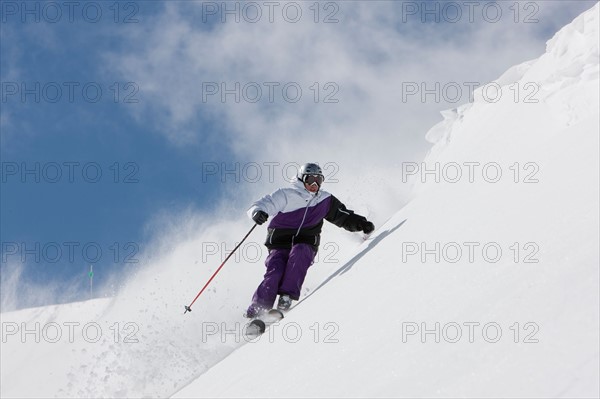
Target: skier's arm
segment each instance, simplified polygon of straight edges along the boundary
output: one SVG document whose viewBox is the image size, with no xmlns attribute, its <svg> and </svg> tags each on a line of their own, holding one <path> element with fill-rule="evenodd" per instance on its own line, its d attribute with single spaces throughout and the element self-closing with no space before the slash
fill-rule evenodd
<svg viewBox="0 0 600 399">
<path fill-rule="evenodd" d="M 344 204 L 335 197 L 331 195 L 331 203 L 329 211 L 325 218 L 328 221 L 340 227 L 352 232 L 359 231 L 363 231 L 368 234 L 374 230 L 374 225 L 363 216 L 356 214 L 352 210 L 348 210 Z"/>
<path fill-rule="evenodd" d="M 269 195 L 267 195 L 253 203 L 247 212 L 248 216 L 252 219 L 255 212 L 258 211 L 262 211 L 266 213 L 271 216 L 275 216 L 284 209 L 287 203 L 287 198 L 284 191 L 280 189 Z"/>
</svg>

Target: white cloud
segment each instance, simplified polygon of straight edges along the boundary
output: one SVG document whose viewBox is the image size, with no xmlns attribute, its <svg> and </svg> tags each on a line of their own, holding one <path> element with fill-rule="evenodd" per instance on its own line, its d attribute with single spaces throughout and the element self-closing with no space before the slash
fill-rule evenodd
<svg viewBox="0 0 600 399">
<path fill-rule="evenodd" d="M 404 26 L 393 16 L 399 9 L 391 2 L 366 3 L 340 3 L 339 24 L 316 24 L 309 19 L 307 5 L 303 7 L 306 17 L 296 24 L 288 23 L 279 18 L 273 24 L 262 20 L 254 24 L 244 22 L 219 24 L 207 30 L 196 18 L 190 19 L 183 13 L 188 10 L 172 2 L 165 6 L 165 13 L 143 23 L 143 34 L 129 35 L 125 38 L 129 45 L 125 54 L 110 55 L 110 68 L 138 81 L 147 110 L 164 110 L 158 117 L 162 125 L 175 126 L 169 133 L 177 141 L 177 128 L 195 119 L 198 114 L 224 117 L 240 153 L 250 141 L 266 136 L 266 131 L 278 132 L 279 142 L 285 142 L 302 131 L 311 130 L 314 135 L 338 141 L 340 131 L 345 138 L 363 136 L 367 125 L 378 128 L 378 137 L 395 136 L 400 120 L 388 114 L 392 112 L 418 119 L 426 106 L 422 104 L 403 104 L 401 100 L 401 83 L 407 81 L 449 82 L 478 81 L 482 83 L 493 78 L 509 66 L 540 54 L 545 40 L 535 37 L 533 31 L 538 25 L 514 24 L 508 15 L 498 23 L 469 23 L 447 24 L 443 28 L 447 33 L 446 40 L 431 35 L 440 25 L 411 23 Z M 277 89 L 275 104 L 234 103 L 232 95 L 227 96 L 227 104 L 220 104 L 217 95 L 202 103 L 202 82 L 227 82 L 230 89 L 234 83 L 297 82 L 303 87 L 303 99 L 296 105 L 283 101 Z M 340 88 L 338 106 L 309 101 L 313 94 L 307 86 L 316 81 L 322 84 L 328 81 L 337 83 Z M 411 139 L 420 136 L 422 132 L 412 133 Z"/>
<path fill-rule="evenodd" d="M 423 136 L 428 128 L 440 120 L 439 111 L 470 101 L 467 82 L 485 83 L 497 77 L 510 66 L 538 56 L 543 52 L 547 38 L 542 33 L 546 26 L 554 28 L 558 19 L 565 25 L 576 14 L 586 8 L 585 4 L 538 3 L 534 14 L 521 2 L 519 20 L 537 18 L 539 23 L 514 23 L 515 13 L 503 4 L 503 17 L 496 23 L 487 22 L 475 11 L 473 24 L 466 16 L 456 24 L 422 24 L 417 16 L 407 17 L 402 23 L 402 4 L 393 2 L 339 2 L 338 22 L 331 24 L 315 23 L 308 3 L 302 3 L 303 17 L 299 23 L 288 23 L 278 13 L 271 24 L 265 14 L 259 22 L 221 23 L 213 17 L 213 25 L 202 24 L 202 3 L 167 3 L 163 14 L 144 19 L 124 40 L 125 54 L 107 54 L 108 68 L 139 84 L 142 103 L 140 118 L 163 132 L 175 143 L 218 139 L 226 142 L 241 160 L 297 161 L 312 160 L 337 162 L 341 169 L 342 186 L 352 193 L 352 178 L 359 174 L 392 176 L 380 184 L 398 187 L 394 193 L 400 204 L 406 198 L 406 189 L 392 177 L 402 161 L 420 161 L 429 147 Z M 278 82 L 274 102 L 235 102 L 232 94 L 222 104 L 217 94 L 203 103 L 202 82 L 225 83 L 230 90 L 235 84 L 258 83 L 265 99 L 269 91 L 264 82 Z M 462 94 L 454 105 L 429 95 L 423 104 L 418 95 L 403 100 L 403 86 L 409 82 L 424 83 L 432 89 L 436 82 L 462 87 Z M 279 89 L 287 82 L 299 83 L 303 96 L 297 103 L 285 102 Z M 207 119 L 224 128 L 209 137 L 201 125 Z M 337 104 L 322 103 L 323 96 L 338 87 Z M 315 104 L 310 86 L 320 83 L 320 101 Z M 376 202 L 382 191 L 366 183 Z M 324 89 L 326 82 L 333 82 L 334 86 Z"/>
</svg>

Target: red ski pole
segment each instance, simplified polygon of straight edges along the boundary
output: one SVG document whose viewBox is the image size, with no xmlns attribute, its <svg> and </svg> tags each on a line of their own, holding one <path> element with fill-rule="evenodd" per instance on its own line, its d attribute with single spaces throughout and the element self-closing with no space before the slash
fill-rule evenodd
<svg viewBox="0 0 600 399">
<path fill-rule="evenodd" d="M 226 258 L 206 283 L 196 296 L 189 306 L 184 305 L 185 309 L 184 314 L 192 311 L 191 307 L 206 288 L 223 267 L 229 259 L 252 232 L 256 228 L 257 224 L 254 224 L 250 230 Z"/>
</svg>

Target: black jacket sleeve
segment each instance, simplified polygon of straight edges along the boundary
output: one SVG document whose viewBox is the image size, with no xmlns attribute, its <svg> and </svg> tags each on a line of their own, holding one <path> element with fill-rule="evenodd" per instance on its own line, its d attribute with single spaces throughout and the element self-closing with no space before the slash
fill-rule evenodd
<svg viewBox="0 0 600 399">
<path fill-rule="evenodd" d="M 345 205 L 332 195 L 330 208 L 325 218 L 328 221 L 340 227 L 352 232 L 361 231 L 363 222 L 368 221 L 365 217 L 355 214 L 352 210 L 348 210 Z"/>
</svg>

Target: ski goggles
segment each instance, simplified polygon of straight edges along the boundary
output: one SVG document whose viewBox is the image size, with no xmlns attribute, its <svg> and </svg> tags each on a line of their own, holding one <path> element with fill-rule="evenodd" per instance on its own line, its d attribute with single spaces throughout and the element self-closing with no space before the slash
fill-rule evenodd
<svg viewBox="0 0 600 399">
<path fill-rule="evenodd" d="M 311 185 L 316 183 L 319 187 L 321 186 L 324 180 L 324 176 L 322 175 L 316 174 L 310 175 L 312 174 L 305 174 L 307 175 L 303 175 L 302 181 L 307 185 Z"/>
</svg>

